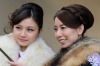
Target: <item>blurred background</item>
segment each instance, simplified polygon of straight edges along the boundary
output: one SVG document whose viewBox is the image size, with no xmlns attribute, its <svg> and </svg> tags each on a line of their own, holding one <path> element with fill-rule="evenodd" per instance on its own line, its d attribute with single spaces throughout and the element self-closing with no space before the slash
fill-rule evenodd
<svg viewBox="0 0 100 66">
<path fill-rule="evenodd" d="M 43 38 L 50 47 L 56 52 L 58 52 L 59 48 L 60 50 L 60 45 L 56 39 L 54 35 L 54 30 L 53 25 L 54 27 L 54 22 L 53 18 L 56 12 L 62 8 L 63 6 L 67 6 L 71 4 L 80 4 L 86 6 L 93 14 L 95 19 L 94 24 L 92 28 L 87 31 L 89 32 L 86 32 L 86 36 L 87 34 L 88 36 L 100 39 L 100 34 L 99 36 L 100 32 L 100 29 L 99 31 L 100 27 L 100 21 L 99 23 L 100 19 L 100 0 L 0 0 L 0 35 L 4 35 L 5 33 L 3 31 L 4 27 L 6 26 L 9 21 L 9 17 L 8 19 L 9 14 L 11 14 L 14 10 L 18 8 L 23 4 L 29 2 L 33 2 L 39 5 L 43 8 L 44 12 L 44 22 L 42 36 Z"/>
</svg>

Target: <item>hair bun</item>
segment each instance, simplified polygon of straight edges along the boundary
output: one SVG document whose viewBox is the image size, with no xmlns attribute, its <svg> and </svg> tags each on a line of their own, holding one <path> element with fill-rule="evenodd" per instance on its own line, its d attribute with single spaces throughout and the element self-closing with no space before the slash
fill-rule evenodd
<svg viewBox="0 0 100 66">
<path fill-rule="evenodd" d="M 75 15 L 76 18 L 77 16 L 79 20 L 80 18 L 80 20 L 84 26 L 86 28 L 84 29 L 89 29 L 91 26 L 92 28 L 92 26 L 94 22 L 94 18 L 92 14 L 89 9 L 81 5 L 77 4 L 72 4 L 74 5 L 70 5 L 66 8 L 67 7 L 64 7 L 60 10 L 66 10 Z"/>
<path fill-rule="evenodd" d="M 83 21 L 83 25 L 84 25 L 86 29 L 88 29 L 93 26 L 94 20 L 93 14 L 91 13 L 89 9 L 83 6 L 78 4 L 73 4 L 75 5 L 70 5 L 69 7 L 75 8 L 78 13 L 80 13 L 80 17 L 81 17 Z"/>
</svg>

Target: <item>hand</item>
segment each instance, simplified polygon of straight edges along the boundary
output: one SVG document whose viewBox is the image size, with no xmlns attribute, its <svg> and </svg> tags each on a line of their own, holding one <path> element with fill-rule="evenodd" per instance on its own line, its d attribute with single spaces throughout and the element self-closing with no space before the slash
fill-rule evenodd
<svg viewBox="0 0 100 66">
<path fill-rule="evenodd" d="M 7 62 L 11 65 L 9 66 L 24 66 L 24 65 L 18 62 L 13 62 L 9 61 Z"/>
</svg>

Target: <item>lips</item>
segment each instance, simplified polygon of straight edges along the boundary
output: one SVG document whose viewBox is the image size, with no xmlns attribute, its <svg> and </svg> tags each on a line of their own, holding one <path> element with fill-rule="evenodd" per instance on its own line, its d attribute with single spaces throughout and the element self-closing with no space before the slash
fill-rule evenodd
<svg viewBox="0 0 100 66">
<path fill-rule="evenodd" d="M 60 43 L 64 43 L 65 41 L 65 39 L 60 39 L 59 41 Z"/>
<path fill-rule="evenodd" d="M 25 42 L 29 40 L 24 39 L 20 39 L 20 38 L 18 39 L 22 42 Z"/>
</svg>

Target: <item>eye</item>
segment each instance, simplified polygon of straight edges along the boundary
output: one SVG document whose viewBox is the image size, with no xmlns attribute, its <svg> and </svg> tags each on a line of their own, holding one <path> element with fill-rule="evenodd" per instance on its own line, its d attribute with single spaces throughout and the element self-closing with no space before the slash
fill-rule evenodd
<svg viewBox="0 0 100 66">
<path fill-rule="evenodd" d="M 62 26 L 61 29 L 66 29 L 66 27 L 64 26 Z"/>
<path fill-rule="evenodd" d="M 57 31 L 57 28 L 54 27 L 54 31 Z"/>
<path fill-rule="evenodd" d="M 21 30 L 21 27 L 20 26 L 16 26 L 16 29 Z"/>
<path fill-rule="evenodd" d="M 31 32 L 35 30 L 33 29 L 27 29 L 27 31 Z"/>
</svg>

